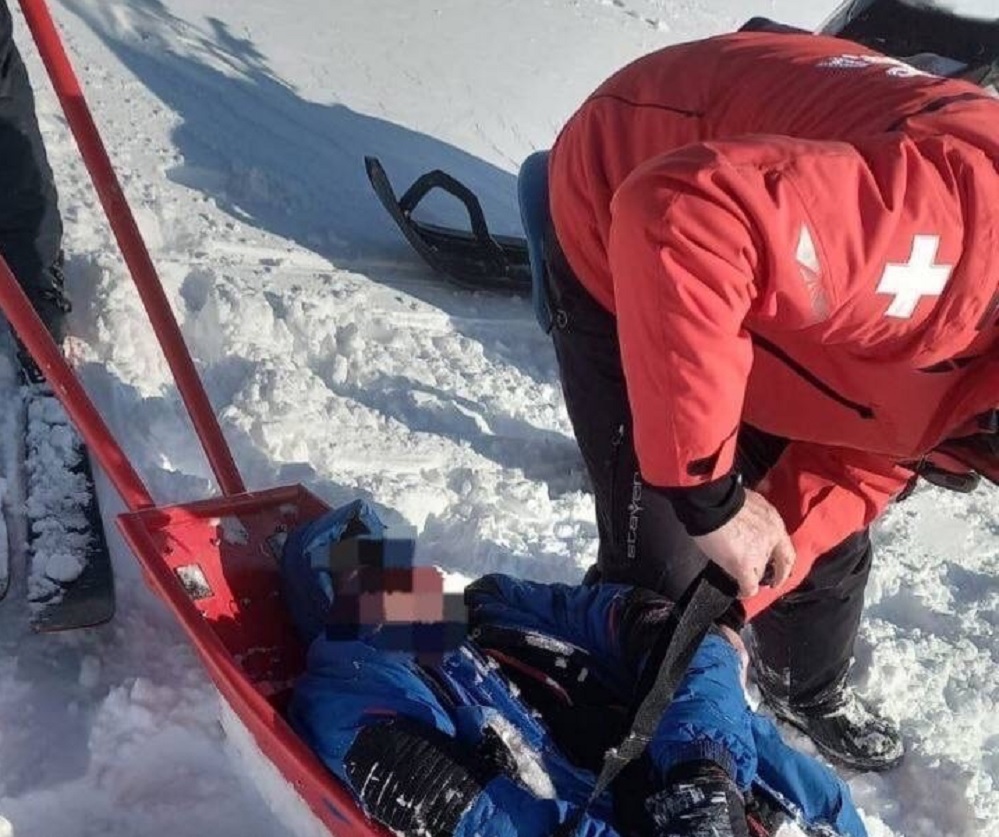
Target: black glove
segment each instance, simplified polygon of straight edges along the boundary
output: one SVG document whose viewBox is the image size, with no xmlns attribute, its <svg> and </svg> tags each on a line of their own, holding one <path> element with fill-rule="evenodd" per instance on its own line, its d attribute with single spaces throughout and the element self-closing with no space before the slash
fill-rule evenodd
<svg viewBox="0 0 999 837">
<path fill-rule="evenodd" d="M 743 797 L 732 778 L 716 763 L 709 761 L 695 761 L 677 765 L 666 778 L 663 790 L 650 797 L 646 805 L 655 826 L 654 834 L 671 835 L 711 835 L 715 837 L 750 837 Z"/>
</svg>

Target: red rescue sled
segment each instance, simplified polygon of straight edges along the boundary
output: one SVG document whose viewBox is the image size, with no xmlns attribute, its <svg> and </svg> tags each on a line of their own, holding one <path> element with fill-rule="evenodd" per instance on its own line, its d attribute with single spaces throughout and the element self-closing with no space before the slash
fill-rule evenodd
<svg viewBox="0 0 999 837">
<path fill-rule="evenodd" d="M 155 592 L 166 602 L 192 641 L 216 686 L 254 737 L 255 742 L 332 834 L 356 837 L 388 834 L 365 817 L 352 797 L 286 723 L 282 713 L 295 678 L 302 670 L 305 652 L 281 600 L 278 566 L 283 533 L 326 512 L 327 504 L 299 485 L 247 492 L 186 347 L 168 301 L 109 160 L 44 0 L 19 1 L 116 237 L 224 497 L 158 508 L 28 301 L 6 263 L 0 258 L 0 306 L 47 378 L 88 445 L 128 508 L 116 521 Z"/>
</svg>

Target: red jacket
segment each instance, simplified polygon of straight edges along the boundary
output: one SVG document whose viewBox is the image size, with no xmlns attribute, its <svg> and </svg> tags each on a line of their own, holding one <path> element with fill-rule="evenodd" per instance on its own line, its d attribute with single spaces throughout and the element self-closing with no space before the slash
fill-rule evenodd
<svg viewBox="0 0 999 837">
<path fill-rule="evenodd" d="M 608 80 L 584 103 L 559 136 L 550 160 L 551 206 L 558 239 L 582 284 L 617 318 L 640 467 L 647 482 L 662 487 L 694 485 L 723 476 L 732 469 L 736 433 L 741 421 L 793 441 L 759 488 L 781 512 L 799 556 L 791 583 L 748 603 L 754 613 L 802 579 L 817 556 L 872 521 L 913 475 L 898 463 L 916 461 L 946 438 L 973 431 L 976 416 L 999 405 L 999 357 L 994 357 L 999 276 L 999 103 L 972 84 L 928 76 L 848 42 L 809 35 L 742 33 L 671 47 L 640 59 Z"/>
</svg>

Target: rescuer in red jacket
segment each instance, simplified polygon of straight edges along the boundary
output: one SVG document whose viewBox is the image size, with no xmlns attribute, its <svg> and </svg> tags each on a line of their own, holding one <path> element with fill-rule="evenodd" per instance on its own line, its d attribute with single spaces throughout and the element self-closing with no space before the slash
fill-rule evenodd
<svg viewBox="0 0 999 837">
<path fill-rule="evenodd" d="M 882 769 L 896 764 L 904 752 L 898 730 L 845 686 L 871 560 L 868 526 L 919 474 L 950 487 L 969 488 L 978 471 L 995 480 L 999 394 L 999 101 L 973 82 L 939 77 L 843 40 L 804 34 L 744 32 L 666 48 L 635 61 L 602 84 L 568 121 L 551 152 L 549 169 L 554 234 L 547 241 L 556 348 L 568 410 L 595 489 L 600 540 L 598 576 L 680 594 L 707 555 L 739 580 L 746 614 L 752 621 L 758 681 L 777 713 L 804 729 L 826 753 L 855 768 Z"/>
</svg>

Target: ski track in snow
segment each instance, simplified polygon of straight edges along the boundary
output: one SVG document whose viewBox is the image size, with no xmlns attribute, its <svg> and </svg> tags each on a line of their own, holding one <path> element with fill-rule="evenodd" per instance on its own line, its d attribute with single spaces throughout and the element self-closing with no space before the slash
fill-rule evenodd
<svg viewBox="0 0 999 837">
<path fill-rule="evenodd" d="M 444 167 L 475 189 L 497 231 L 517 229 L 513 171 L 523 155 L 550 143 L 562 120 L 593 85 L 629 58 L 669 42 L 725 30 L 754 13 L 813 27 L 831 10 L 811 3 L 686 0 L 496 0 L 487 4 L 328 4 L 313 0 L 250 4 L 219 0 L 207 16 L 198 0 L 64 1 L 53 6 L 100 127 L 249 487 L 303 482 L 332 504 L 365 496 L 391 521 L 416 525 L 422 559 L 441 565 L 454 586 L 487 569 L 547 580 L 574 580 L 596 555 L 596 531 L 580 462 L 561 403 L 553 354 L 524 301 L 456 292 L 427 274 L 368 191 L 360 158 L 379 154 L 398 191 L 425 169 Z M 0 831 L 22 837 L 211 834 L 215 837 L 320 833 L 225 709 L 170 615 L 152 596 L 111 522 L 121 503 L 97 476 L 116 563 L 119 614 L 110 626 L 66 636 L 28 636 L 26 607 L 16 588 L 0 610 Z M 877 532 L 878 554 L 854 673 L 864 692 L 901 720 L 911 749 L 904 765 L 886 776 L 848 776 L 873 836 L 999 835 L 999 542 L 992 489 L 965 497 L 924 490 L 893 511 Z M 40 115 L 60 189 L 67 234 L 69 284 L 74 303 L 68 347 L 90 391 L 158 502 L 198 499 L 213 491 L 211 478 L 53 98 L 22 29 L 19 38 L 37 86 Z M 429 217 L 452 222 L 455 210 L 441 202 Z"/>
</svg>

